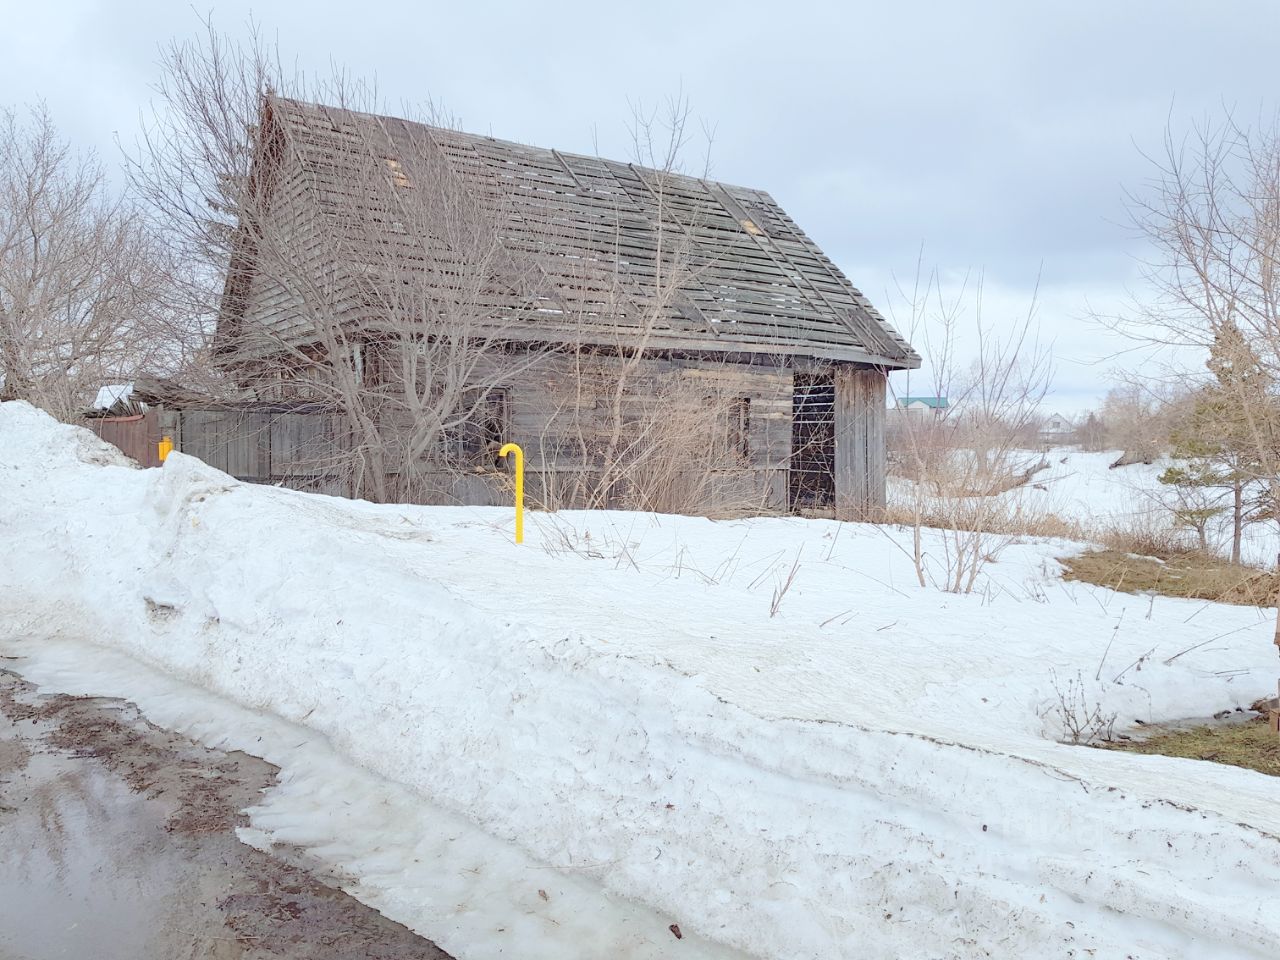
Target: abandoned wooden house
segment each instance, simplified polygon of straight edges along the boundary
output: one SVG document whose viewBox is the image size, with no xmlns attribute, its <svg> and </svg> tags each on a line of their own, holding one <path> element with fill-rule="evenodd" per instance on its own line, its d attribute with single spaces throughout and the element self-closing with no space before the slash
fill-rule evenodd
<svg viewBox="0 0 1280 960">
<path fill-rule="evenodd" d="M 273 97 L 264 102 L 251 181 L 252 215 L 242 213 L 216 337 L 216 352 L 248 394 L 277 403 L 291 399 L 362 405 L 343 442 L 360 447 L 364 421 L 399 424 L 407 436 L 416 417 L 435 420 L 427 441 L 376 460 L 375 469 L 397 475 L 409 457 L 439 483 L 412 498 L 431 502 L 502 503 L 504 478 L 492 455 L 497 442 L 514 441 L 525 449 L 527 486 L 532 501 L 555 506 L 620 506 L 678 510 L 687 506 L 644 487 L 657 471 L 700 472 L 701 506 L 733 502 L 773 510 L 833 508 L 841 515 L 863 515 L 884 503 L 886 378 L 891 370 L 919 366 L 911 347 L 767 193 L 639 165 L 540 149 L 411 122 Z M 346 380 L 324 390 L 296 376 L 301 367 L 341 365 Z"/>
</svg>

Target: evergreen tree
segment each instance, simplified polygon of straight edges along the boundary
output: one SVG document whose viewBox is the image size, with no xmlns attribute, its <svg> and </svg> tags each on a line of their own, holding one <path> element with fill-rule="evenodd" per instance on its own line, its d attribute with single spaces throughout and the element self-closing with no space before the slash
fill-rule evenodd
<svg viewBox="0 0 1280 960">
<path fill-rule="evenodd" d="M 1280 414 L 1271 379 L 1254 350 L 1234 323 L 1220 325 L 1206 365 L 1215 378 L 1196 394 L 1187 414 L 1172 432 L 1172 456 L 1183 463 L 1167 468 L 1158 479 L 1179 491 L 1178 521 L 1196 530 L 1202 547 L 1207 545 L 1207 527 L 1212 518 L 1228 508 L 1217 503 L 1229 492 L 1232 527 L 1231 561 L 1240 563 L 1243 526 L 1248 522 L 1275 514 L 1268 506 L 1275 493 L 1275 479 L 1267 475 L 1265 449 L 1275 450 L 1276 417 Z"/>
</svg>

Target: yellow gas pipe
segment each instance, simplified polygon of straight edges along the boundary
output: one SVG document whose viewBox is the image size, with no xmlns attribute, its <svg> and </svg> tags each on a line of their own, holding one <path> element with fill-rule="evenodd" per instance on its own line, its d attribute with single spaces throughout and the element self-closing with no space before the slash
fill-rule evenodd
<svg viewBox="0 0 1280 960">
<path fill-rule="evenodd" d="M 499 456 L 505 458 L 510 454 L 514 454 L 515 486 L 515 542 L 520 545 L 523 541 L 524 458 L 522 448 L 514 443 L 506 443 L 499 451 Z"/>
</svg>

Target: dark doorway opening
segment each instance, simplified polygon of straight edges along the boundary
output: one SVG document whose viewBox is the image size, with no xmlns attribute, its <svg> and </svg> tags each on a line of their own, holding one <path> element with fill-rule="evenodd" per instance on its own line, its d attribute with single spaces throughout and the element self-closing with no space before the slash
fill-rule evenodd
<svg viewBox="0 0 1280 960">
<path fill-rule="evenodd" d="M 833 507 L 835 498 L 835 417 L 835 386 L 832 374 L 797 374 L 794 378 L 792 415 L 792 448 L 789 478 L 789 499 L 791 510 Z"/>
</svg>

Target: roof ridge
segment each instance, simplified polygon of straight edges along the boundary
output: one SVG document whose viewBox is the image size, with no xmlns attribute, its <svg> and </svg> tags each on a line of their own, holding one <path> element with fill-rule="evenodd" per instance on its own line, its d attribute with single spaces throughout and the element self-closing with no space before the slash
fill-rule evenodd
<svg viewBox="0 0 1280 960">
<path fill-rule="evenodd" d="M 626 167 L 631 166 L 647 172 L 698 182 L 709 179 L 700 175 L 648 166 L 641 163 L 614 159 L 600 155 L 586 154 L 488 135 L 399 116 L 362 110 L 271 94 L 270 99 L 320 111 L 335 111 L 377 121 L 393 121 L 459 137 L 540 152 L 565 158 L 577 159 Z M 763 194 L 773 199 L 766 191 L 722 180 L 710 180 L 723 187 Z"/>
</svg>

